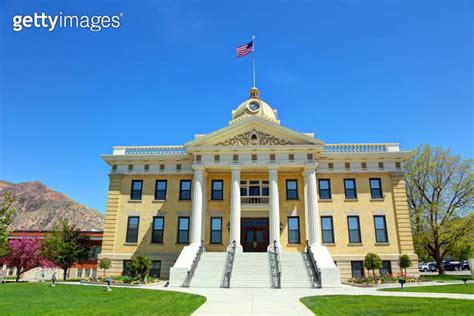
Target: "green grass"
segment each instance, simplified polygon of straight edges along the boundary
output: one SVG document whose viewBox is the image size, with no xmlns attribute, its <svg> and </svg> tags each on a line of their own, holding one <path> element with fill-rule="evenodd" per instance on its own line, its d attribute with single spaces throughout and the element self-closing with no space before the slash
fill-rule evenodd
<svg viewBox="0 0 474 316">
<path fill-rule="evenodd" d="M 467 286 L 463 284 L 440 285 L 428 286 L 424 286 L 406 287 L 402 290 L 401 288 L 391 288 L 381 289 L 381 291 L 405 292 L 418 292 L 441 293 L 447 293 L 470 294 L 474 294 L 474 284 L 472 283 Z"/>
<path fill-rule="evenodd" d="M 474 315 L 474 300 L 441 299 L 439 298 L 419 298 L 397 297 L 373 296 L 330 295 L 332 296 L 315 296 L 302 298 L 301 302 L 309 308 L 314 313 L 319 316 L 330 315 L 330 316 L 341 315 L 396 315 L 400 314 L 409 315 L 428 315 L 432 316 L 443 315 Z"/>
<path fill-rule="evenodd" d="M 472 281 L 472 277 L 469 275 L 440 275 L 442 276 L 436 275 L 424 275 L 422 276 L 425 281 L 434 281 L 438 282 L 453 281 L 457 281 L 457 280 L 461 281 L 463 277 L 464 278 L 467 278 Z"/>
<path fill-rule="evenodd" d="M 25 284 L 6 284 L 0 285 L 0 315 L 7 315 L 113 315 L 189 315 L 205 302 L 206 298 L 201 296 L 177 292 L 123 288 L 113 288 L 111 292 L 107 292 L 104 287 L 76 285 L 57 284 L 54 288 L 44 283 L 29 283 Z"/>
</svg>

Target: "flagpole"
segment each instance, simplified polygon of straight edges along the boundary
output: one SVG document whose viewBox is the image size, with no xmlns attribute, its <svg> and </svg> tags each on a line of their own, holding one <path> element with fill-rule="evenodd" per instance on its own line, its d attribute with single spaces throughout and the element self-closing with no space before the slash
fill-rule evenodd
<svg viewBox="0 0 474 316">
<path fill-rule="evenodd" d="M 252 52 L 253 66 L 253 87 L 256 88 L 256 72 L 255 55 L 255 37 L 256 36 L 252 35 L 253 48 Z"/>
</svg>

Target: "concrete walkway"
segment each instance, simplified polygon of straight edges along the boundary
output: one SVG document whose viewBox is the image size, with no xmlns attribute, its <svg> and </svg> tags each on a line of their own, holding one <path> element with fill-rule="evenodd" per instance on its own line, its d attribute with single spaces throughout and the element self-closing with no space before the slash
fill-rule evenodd
<svg viewBox="0 0 474 316">
<path fill-rule="evenodd" d="M 196 288 L 161 288 L 164 289 L 197 294 L 205 296 L 208 300 L 193 315 L 199 316 L 202 315 L 313 315 L 313 313 L 302 304 L 299 299 L 306 296 L 339 295 L 363 295 L 413 297 L 444 298 L 474 300 L 474 295 L 468 294 L 435 293 L 401 292 L 396 292 L 378 291 L 379 288 L 361 288 L 344 285 L 340 288 L 310 289 L 252 289 L 238 288 L 224 289 Z M 421 284 L 424 286 L 433 284 Z"/>
<path fill-rule="evenodd" d="M 164 287 L 164 282 L 156 284 L 140 286 L 135 288 L 143 289 L 173 291 L 190 293 L 205 296 L 208 300 L 193 315 L 197 316 L 206 315 L 220 315 L 224 316 L 243 315 L 257 315 L 261 316 L 266 315 L 313 315 L 313 313 L 302 304 L 298 299 L 308 296 L 339 295 L 360 295 L 412 297 L 440 298 L 461 299 L 474 300 L 474 295 L 470 294 L 434 293 L 412 292 L 399 292 L 377 291 L 381 288 L 361 288 L 344 285 L 340 288 L 308 289 L 303 288 L 299 289 L 276 289 L 256 288 L 252 289 L 244 288 L 232 288 L 228 289 L 212 288 L 174 288 Z M 409 286 L 419 286 L 457 284 L 463 284 L 458 282 L 440 283 L 431 283 L 411 284 Z M 388 287 L 398 287 L 397 285 L 389 286 Z M 473 282 L 468 286 L 474 286 Z"/>
</svg>

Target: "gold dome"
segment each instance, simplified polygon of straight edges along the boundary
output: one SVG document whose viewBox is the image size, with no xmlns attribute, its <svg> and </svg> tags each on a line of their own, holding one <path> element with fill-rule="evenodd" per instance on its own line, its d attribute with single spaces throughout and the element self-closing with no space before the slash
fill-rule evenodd
<svg viewBox="0 0 474 316">
<path fill-rule="evenodd" d="M 240 104 L 237 109 L 232 112 L 232 121 L 229 123 L 233 123 L 247 117 L 253 116 L 257 116 L 266 119 L 279 124 L 277 117 L 277 111 L 273 109 L 269 104 L 260 99 L 259 94 L 259 90 L 254 87 L 250 90 L 250 98 Z"/>
</svg>

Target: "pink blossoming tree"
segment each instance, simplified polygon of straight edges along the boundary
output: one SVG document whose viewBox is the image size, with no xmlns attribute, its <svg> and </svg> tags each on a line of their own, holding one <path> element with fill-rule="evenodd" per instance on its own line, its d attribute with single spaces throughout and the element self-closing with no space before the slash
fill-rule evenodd
<svg viewBox="0 0 474 316">
<path fill-rule="evenodd" d="M 18 282 L 22 274 L 34 268 L 39 267 L 45 268 L 50 267 L 56 267 L 53 263 L 44 258 L 41 254 L 41 245 L 40 241 L 36 238 L 23 238 L 19 239 L 13 239 L 9 241 L 9 246 L 10 250 L 8 255 L 2 258 L 3 263 L 10 267 L 14 267 L 17 269 L 16 278 L 16 282 Z"/>
</svg>

